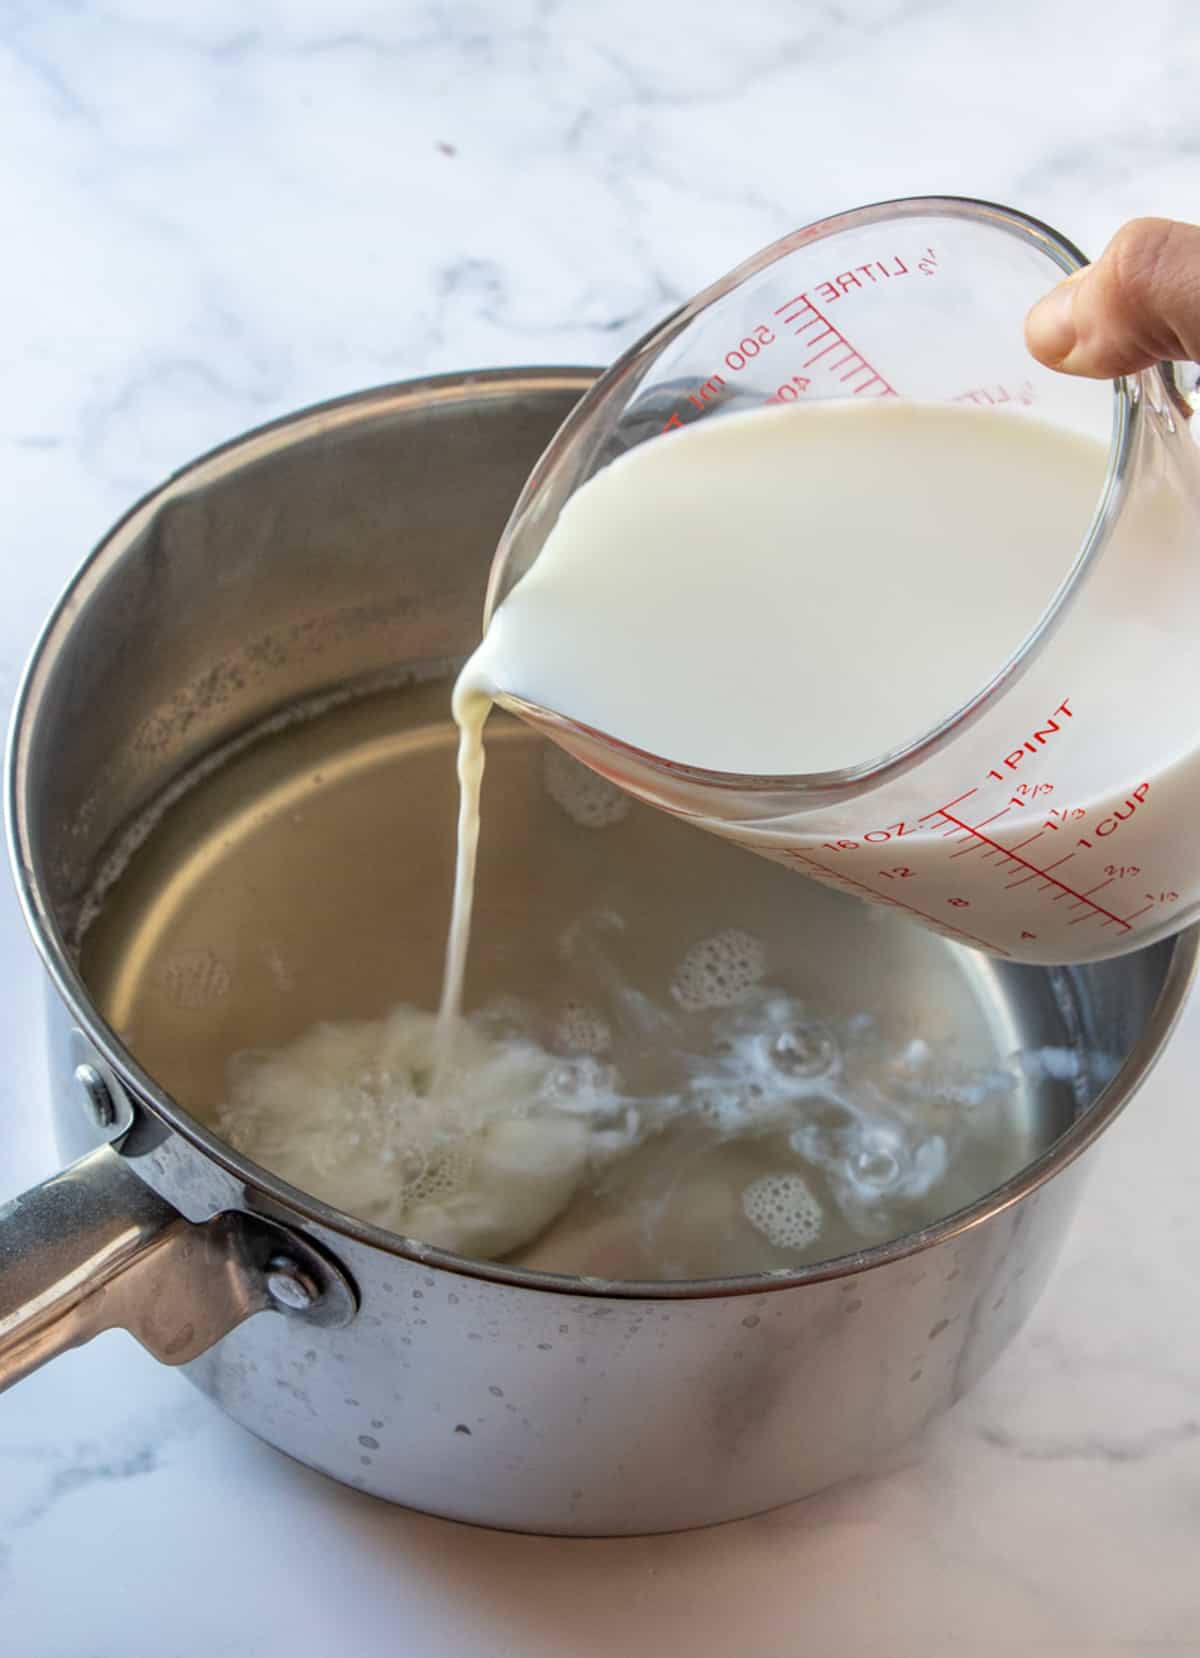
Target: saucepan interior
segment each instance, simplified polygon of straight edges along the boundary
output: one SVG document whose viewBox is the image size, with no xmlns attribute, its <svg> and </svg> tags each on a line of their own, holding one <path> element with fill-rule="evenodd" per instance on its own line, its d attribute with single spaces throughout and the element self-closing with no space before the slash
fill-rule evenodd
<svg viewBox="0 0 1200 1658">
<path fill-rule="evenodd" d="M 251 436 L 195 465 L 132 512 L 92 559 L 48 626 L 22 696 L 13 751 L 10 810 L 24 895 L 52 974 L 159 1117 L 281 1203 L 402 1254 L 404 1239 L 244 1163 L 220 1131 L 233 1055 L 289 1043 L 322 1019 L 380 1019 L 398 1002 L 435 1005 L 449 902 L 455 798 L 448 693 L 454 667 L 477 639 L 490 553 L 524 475 L 589 381 L 586 370 L 452 378 L 348 399 Z M 608 833 L 568 811 L 547 784 L 545 744 L 512 722 L 494 730 L 470 994 L 476 1004 L 514 994 L 576 1002 L 635 971 L 669 1012 L 672 975 L 696 943 L 739 929 L 761 943 L 773 977 L 836 1037 L 871 1024 L 891 1065 L 935 1042 L 951 1056 L 966 1090 L 998 1085 L 1004 1108 L 940 1188 L 938 1210 L 911 1206 L 866 1240 L 836 1229 L 798 1261 L 782 1250 L 769 1266 L 789 1279 L 865 1267 L 972 1223 L 1036 1185 L 1098 1132 L 1157 1050 L 1191 967 L 1193 940 L 1070 971 L 1012 967 L 950 944 L 637 806 Z M 629 1293 L 714 1294 L 743 1268 L 719 1202 L 712 1218 L 721 1248 L 683 1224 L 653 1251 L 595 1214 L 502 1263 L 458 1268 L 545 1284 L 620 1280 Z M 676 1182 L 681 1203 L 699 1202 L 686 1180 Z"/>
</svg>

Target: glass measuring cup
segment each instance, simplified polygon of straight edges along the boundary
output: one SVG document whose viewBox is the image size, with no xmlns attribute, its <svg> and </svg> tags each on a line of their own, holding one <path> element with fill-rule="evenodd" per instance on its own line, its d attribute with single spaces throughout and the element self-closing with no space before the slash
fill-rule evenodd
<svg viewBox="0 0 1200 1658">
<path fill-rule="evenodd" d="M 1088 533 L 1054 598 L 1016 654 L 962 706 L 899 750 L 848 770 L 767 778 L 712 771 L 646 752 L 510 694 L 497 699 L 633 794 L 837 887 L 902 910 L 947 936 L 1019 960 L 1063 963 L 1120 954 L 1176 930 L 1200 911 L 1200 841 L 1190 824 L 1200 804 L 1200 558 L 1200 463 L 1187 426 L 1189 407 L 1171 365 L 1111 384 L 1074 380 L 1041 368 L 1025 351 L 1021 326 L 1028 306 L 1084 257 L 1051 229 L 1009 208 L 949 197 L 880 204 L 826 220 L 775 243 L 683 307 L 614 364 L 573 412 L 531 475 L 497 549 L 485 620 L 536 559 L 568 498 L 594 474 L 627 449 L 693 422 L 760 405 L 826 398 L 909 398 L 998 406 L 1109 442 L 1108 471 Z"/>
</svg>

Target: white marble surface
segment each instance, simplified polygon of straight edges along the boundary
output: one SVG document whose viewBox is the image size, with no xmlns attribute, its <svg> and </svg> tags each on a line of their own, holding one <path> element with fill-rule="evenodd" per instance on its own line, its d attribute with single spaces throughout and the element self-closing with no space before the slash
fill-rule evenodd
<svg viewBox="0 0 1200 1658">
<path fill-rule="evenodd" d="M 1092 250 L 1133 212 L 1196 216 L 1200 29 L 1192 0 L 841 0 L 659 0 L 485 0 L 422 5 L 402 0 L 0 0 L 0 498 L 3 502 L 0 698 L 5 704 L 42 613 L 90 542 L 139 490 L 214 441 L 306 402 L 388 379 L 471 365 L 604 360 L 678 298 L 794 224 L 866 200 L 938 189 L 1006 200 L 1049 219 Z M 188 1658 L 346 1651 L 358 1658 L 644 1658 L 668 1649 L 697 1658 L 891 1658 L 936 1654 L 1200 1654 L 1200 1316 L 1193 1263 L 1200 1246 L 1200 1008 L 1194 1007 L 1151 1084 L 1107 1140 L 1061 1270 L 1031 1326 L 977 1394 L 890 1473 L 757 1521 L 655 1542 L 562 1542 L 493 1535 L 387 1509 L 297 1468 L 250 1440 L 118 1334 L 55 1364 L 0 1400 L 0 1649 L 16 1658 Z M 0 891 L 0 1190 L 14 1191 L 55 1164 L 44 1123 L 38 973 L 6 881 Z"/>
</svg>

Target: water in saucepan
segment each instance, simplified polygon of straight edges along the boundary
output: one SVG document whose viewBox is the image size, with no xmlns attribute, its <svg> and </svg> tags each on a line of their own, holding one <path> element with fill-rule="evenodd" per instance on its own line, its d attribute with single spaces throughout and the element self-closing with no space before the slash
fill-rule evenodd
<svg viewBox="0 0 1200 1658">
<path fill-rule="evenodd" d="M 80 945 L 80 970 L 107 1019 L 151 1076 L 246 1154 L 300 1188 L 380 1226 L 473 1255 L 608 1278 L 689 1278 L 786 1269 L 911 1231 L 987 1191 L 1039 1154 L 1108 1074 L 1111 1059 L 1088 1053 L 1047 982 L 946 942 L 632 801 L 503 712 L 492 717 L 478 890 L 456 1078 L 450 1091 L 430 1093 L 441 949 L 454 864 L 455 734 L 445 679 L 329 709 L 238 749 L 177 797 L 153 827 L 134 825 L 122 875 L 107 885 Z"/>
<path fill-rule="evenodd" d="M 1043 1089 L 1015 1031 L 979 1044 L 978 1000 L 920 998 L 921 1017 L 894 1017 L 901 991 L 878 980 L 869 919 L 858 920 L 860 996 L 845 995 L 845 944 L 812 924 L 814 899 L 790 876 L 641 807 L 552 747 L 545 750 L 543 793 L 579 843 L 580 873 L 569 902 L 539 875 L 545 856 L 535 837 L 480 883 L 519 895 L 506 909 L 508 966 L 462 1012 L 477 864 L 507 811 L 482 789 L 484 723 L 495 694 L 519 695 L 654 753 L 711 768 L 779 775 L 854 765 L 907 742 L 968 698 L 1020 645 L 1055 590 L 1092 510 L 1105 457 L 1084 441 L 978 411 L 880 406 L 727 417 L 636 450 L 598 475 L 571 500 L 535 566 L 506 600 L 455 688 L 460 783 L 458 853 L 440 1015 L 411 1000 L 363 1018 L 330 1018 L 237 1053 L 230 1064 L 218 1123 L 235 1145 L 304 1188 L 394 1230 L 473 1256 L 622 1278 L 688 1277 L 776 1269 L 874 1243 L 934 1220 L 1012 1173 L 1038 1146 L 1029 1092 Z M 653 936 L 629 906 L 633 854 L 642 891 L 673 892 L 670 921 Z M 1004 545 L 1014 579 L 981 607 L 976 566 Z M 554 937 L 536 985 L 516 969 L 525 934 Z M 930 986 L 970 955 L 920 937 L 911 952 L 938 962 Z M 1059 1082 L 1089 1084 L 1082 1055 L 1050 1044 Z M 1014 475 L 1037 494 L 1036 511 L 1013 500 Z"/>
</svg>

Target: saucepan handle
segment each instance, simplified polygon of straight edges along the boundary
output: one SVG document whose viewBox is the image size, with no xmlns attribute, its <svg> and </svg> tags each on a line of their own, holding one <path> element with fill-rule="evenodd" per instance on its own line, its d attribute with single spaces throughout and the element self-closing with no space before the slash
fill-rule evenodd
<svg viewBox="0 0 1200 1658">
<path fill-rule="evenodd" d="M 260 1216 L 230 1210 L 199 1224 L 187 1221 L 132 1171 L 126 1158 L 106 1144 L 52 1178 L 0 1208 L 0 1391 L 54 1357 L 113 1327 L 127 1328 L 159 1361 L 176 1366 L 191 1361 L 252 1315 L 268 1309 L 326 1327 L 349 1324 L 359 1305 L 353 1283 L 335 1261 L 309 1239 Z"/>
</svg>

